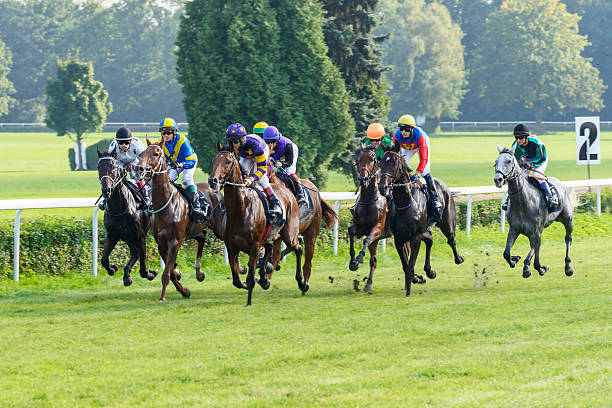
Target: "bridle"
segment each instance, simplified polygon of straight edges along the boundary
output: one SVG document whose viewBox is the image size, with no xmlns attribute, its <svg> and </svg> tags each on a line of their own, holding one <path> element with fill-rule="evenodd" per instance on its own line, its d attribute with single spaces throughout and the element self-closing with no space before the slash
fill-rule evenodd
<svg viewBox="0 0 612 408">
<path fill-rule="evenodd" d="M 126 176 L 128 172 L 124 172 L 115 178 L 108 175 L 104 175 L 98 179 L 102 188 L 102 182 L 106 177 L 111 181 L 111 185 L 108 190 L 110 191 L 109 196 L 111 195 L 116 186 L 120 184 Z M 115 173 L 120 168 L 116 164 L 116 159 L 111 156 L 103 157 L 99 158 L 98 164 L 103 160 L 112 160 L 112 172 Z"/>
<path fill-rule="evenodd" d="M 497 169 L 497 163 L 493 164 L 496 168 L 496 170 L 495 174 L 500 173 L 502 177 L 502 183 L 504 184 L 508 181 L 515 178 L 519 175 L 515 165 L 514 164 L 514 155 L 509 151 L 503 151 L 499 153 L 501 154 L 508 154 L 511 156 L 512 166 L 510 171 L 506 174 L 504 174 L 501 170 Z"/>
<path fill-rule="evenodd" d="M 160 155 L 156 164 L 152 167 L 145 169 L 142 178 L 150 179 L 155 175 L 169 172 L 167 168 L 162 170 L 163 167 L 165 167 L 165 158 L 163 150 L 158 144 L 153 144 L 148 147 L 154 147 L 160 149 Z"/>
<path fill-rule="evenodd" d="M 414 183 L 420 184 L 420 181 L 415 181 L 411 180 L 405 183 L 395 183 L 394 181 L 398 179 L 398 174 L 401 170 L 401 164 L 403 159 L 400 154 L 394 151 L 389 150 L 385 152 L 385 156 L 388 153 L 394 154 L 398 157 L 398 161 L 395 164 L 393 170 L 393 175 L 387 172 L 381 173 L 381 178 L 386 177 L 391 179 L 391 181 L 388 185 L 389 189 L 397 186 L 406 186 L 412 184 L 416 184 Z M 408 175 L 409 180 L 411 175 Z M 384 155 L 383 158 L 384 160 Z"/>
<path fill-rule="evenodd" d="M 243 183 L 236 183 L 228 181 L 229 177 L 232 175 L 235 165 L 236 167 L 237 160 L 234 156 L 234 153 L 230 152 L 227 152 L 231 158 L 232 164 L 229 170 L 226 174 L 224 178 L 220 181 L 219 189 L 222 189 L 226 184 L 229 185 L 239 187 L 247 187 L 247 184 Z"/>
<path fill-rule="evenodd" d="M 360 166 L 359 170 L 360 170 L 360 174 L 358 178 L 362 187 L 366 184 L 369 184 L 374 177 L 376 177 L 377 173 L 376 152 L 372 150 L 367 152 L 373 164 L 372 171 L 366 167 L 362 167 Z M 363 171 L 367 172 L 367 175 L 362 177 L 361 173 Z"/>
</svg>

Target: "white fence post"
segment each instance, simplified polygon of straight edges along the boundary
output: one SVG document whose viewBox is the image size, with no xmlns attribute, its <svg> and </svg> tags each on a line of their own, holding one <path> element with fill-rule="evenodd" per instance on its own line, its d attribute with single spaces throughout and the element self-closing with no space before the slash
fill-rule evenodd
<svg viewBox="0 0 612 408">
<path fill-rule="evenodd" d="M 600 216 L 601 214 L 601 185 L 598 185 L 597 188 L 597 216 Z"/>
<path fill-rule="evenodd" d="M 15 282 L 19 282 L 19 259 L 20 237 L 20 215 L 23 209 L 18 209 L 15 216 L 14 233 L 14 261 L 13 278 Z"/>
<path fill-rule="evenodd" d="M 337 255 L 338 245 L 338 219 L 336 219 L 335 223 L 334 221 L 333 232 L 334 237 L 333 244 L 333 251 L 334 255 Z M 336 200 L 335 202 L 334 209 L 336 214 L 339 215 L 339 210 L 340 200 Z"/>
<path fill-rule="evenodd" d="M 99 208 L 96 206 L 93 213 L 92 222 L 92 273 L 94 277 L 97 277 L 97 261 L 98 239 L 98 214 Z"/>
<path fill-rule="evenodd" d="M 228 255 L 227 248 L 224 244 L 224 262 L 227 266 L 229 263 Z"/>
<path fill-rule="evenodd" d="M 386 239 L 382 239 L 381 242 L 381 248 L 383 253 L 387 252 L 386 251 Z"/>
<path fill-rule="evenodd" d="M 470 235 L 471 219 L 472 196 L 471 194 L 470 194 L 469 193 L 468 198 L 466 213 L 466 235 L 468 236 Z"/>
</svg>

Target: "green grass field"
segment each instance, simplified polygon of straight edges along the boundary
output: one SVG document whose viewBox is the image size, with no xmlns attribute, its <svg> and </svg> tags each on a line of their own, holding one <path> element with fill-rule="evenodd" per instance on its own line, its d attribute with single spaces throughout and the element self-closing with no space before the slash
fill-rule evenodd
<svg viewBox="0 0 612 408">
<path fill-rule="evenodd" d="M 195 280 L 189 251 L 179 261 L 184 283 L 192 291 L 191 299 L 184 299 L 170 286 L 166 304 L 158 304 L 161 281 L 142 281 L 135 272 L 133 286 L 124 289 L 120 274 L 110 278 L 100 267 L 97 279 L 84 272 L 60 276 L 24 275 L 18 283 L 0 276 L 0 407 L 96 406 L 333 407 L 609 407 L 612 381 L 612 288 L 610 281 L 612 215 L 578 214 L 571 256 L 576 273 L 572 278 L 563 275 L 564 233 L 561 224 L 554 224 L 543 233 L 542 260 L 552 268 L 544 277 L 521 278 L 521 268 L 509 269 L 502 256 L 506 236 L 493 228 L 473 227 L 469 238 L 459 231 L 457 248 L 467 258 L 463 265 L 454 265 L 451 252 L 441 234 L 435 233 L 432 265 L 439 277 L 413 288 L 413 296 L 405 299 L 399 261 L 393 247 L 381 252 L 372 295 L 359 291 L 368 270 L 362 265 L 358 272 L 348 271 L 347 242 L 341 242 L 337 258 L 327 246 L 316 249 L 310 293 L 302 297 L 293 278 L 294 256 L 275 274 L 269 292 L 256 287 L 252 307 L 245 308 L 246 292 L 233 288 L 227 267 L 218 259 L 204 265 L 208 279 L 202 283 Z M 98 196 L 99 186 L 95 172 L 70 172 L 66 153 L 71 143 L 67 139 L 41 133 L 0 134 L 7 155 L 0 165 L 0 198 Z M 433 136 L 432 172 L 452 186 L 491 184 L 497 143 L 512 141 L 505 133 L 454 133 Z M 564 180 L 586 178 L 586 167 L 575 166 L 575 137 L 570 132 L 543 136 L 552 159 L 548 173 Z M 601 147 L 604 164 L 592 167 L 592 178 L 611 176 L 612 132 L 603 134 Z M 23 217 L 51 214 L 91 217 L 91 209 L 60 211 L 24 211 Z M 350 191 L 353 183 L 342 175 L 332 174 L 327 191 Z M 513 252 L 524 257 L 528 250 L 527 239 L 520 237 Z M 0 216 L 12 220 L 15 211 L 2 211 Z M 416 264 L 422 271 L 423 254 Z M 101 136 L 92 135 L 89 144 Z M 199 171 L 195 179 L 205 179 Z"/>
<path fill-rule="evenodd" d="M 346 407 L 366 406 L 389 407 L 421 406 L 450 407 L 607 407 L 612 376 L 611 325 L 612 320 L 610 275 L 612 215 L 579 215 L 572 254 L 576 274 L 570 279 L 563 274 L 563 230 L 558 224 L 545 231 L 542 251 L 543 261 L 552 267 L 547 275 L 522 279 L 520 269 L 510 269 L 501 258 L 505 236 L 494 229 L 474 228 L 469 239 L 460 233 L 457 245 L 467 261 L 457 267 L 441 235 L 437 233 L 431 262 L 439 277 L 415 288 L 411 299 L 403 296 L 403 279 L 394 249 L 380 255 L 373 295 L 354 290 L 354 279 L 361 283 L 366 271 L 349 272 L 344 242 L 337 258 L 324 248 L 316 255 L 310 293 L 301 296 L 292 277 L 294 256 L 275 274 L 270 291 L 255 288 L 253 306 L 245 309 L 246 293 L 232 287 L 227 268 L 217 264 L 207 268 L 207 281 L 197 283 L 190 268 L 183 269 L 183 283 L 191 289 L 191 299 L 184 299 L 172 289 L 165 304 L 158 304 L 160 281 L 148 282 L 136 277 L 133 286 L 123 289 L 120 276 L 92 278 L 89 274 L 74 274 L 63 278 L 29 277 L 16 284 L 8 279 L 0 280 L 0 406 L 38 407 L 57 406 L 99 406 Z M 514 253 L 525 255 L 528 248 L 524 237 L 516 244 Z"/>
</svg>

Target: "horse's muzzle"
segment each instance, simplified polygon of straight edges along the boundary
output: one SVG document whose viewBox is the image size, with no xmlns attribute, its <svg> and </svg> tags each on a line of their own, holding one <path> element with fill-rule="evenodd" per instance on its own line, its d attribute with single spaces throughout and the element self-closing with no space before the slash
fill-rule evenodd
<svg viewBox="0 0 612 408">
<path fill-rule="evenodd" d="M 136 176 L 139 180 L 142 180 L 144 178 L 145 172 L 145 168 L 142 166 L 138 165 L 134 167 L 134 172 Z"/>
<path fill-rule="evenodd" d="M 494 177 L 494 182 L 496 186 L 496 187 L 500 188 L 503 186 L 504 182 L 504 178 L 500 175 L 496 174 Z"/>
<path fill-rule="evenodd" d="M 219 180 L 216 178 L 211 177 L 208 179 L 208 183 L 212 191 L 217 192 L 219 192 L 220 188 L 220 180 Z"/>
</svg>

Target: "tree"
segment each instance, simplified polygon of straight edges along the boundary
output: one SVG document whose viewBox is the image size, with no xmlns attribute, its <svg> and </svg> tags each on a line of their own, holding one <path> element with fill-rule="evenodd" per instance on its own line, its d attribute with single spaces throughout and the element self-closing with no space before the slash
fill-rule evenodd
<svg viewBox="0 0 612 408">
<path fill-rule="evenodd" d="M 486 23 L 486 27 L 476 52 L 472 81 L 482 97 L 483 104 L 506 106 L 521 101 L 525 107 L 532 109 L 537 123 L 536 128 L 541 129 L 541 122 L 545 113 L 573 108 L 582 108 L 598 111 L 603 107 L 601 96 L 605 87 L 590 59 L 580 55 L 588 43 L 586 37 L 578 33 L 579 16 L 567 12 L 565 6 L 557 0 L 506 0 L 498 11 L 491 14 Z"/>
<path fill-rule="evenodd" d="M 393 67 L 388 75 L 391 88 L 391 117 L 397 117 L 408 112 L 416 117 L 426 117 L 426 130 L 435 131 L 442 116 L 453 118 L 459 117 L 458 107 L 464 94 L 465 76 L 461 38 L 462 34 L 458 25 L 453 23 L 446 7 L 436 3 L 426 5 L 423 0 L 412 0 L 400 3 L 394 1 L 386 0 L 383 4 L 385 19 L 383 30 L 391 35 L 385 46 L 387 53 L 383 61 Z"/>
<path fill-rule="evenodd" d="M 278 0 L 207 0 L 195 0 L 186 4 L 185 14 L 181 19 L 177 43 L 179 47 L 177 69 L 179 82 L 183 85 L 185 111 L 190 125 L 190 136 L 203 168 L 209 171 L 211 160 L 216 154 L 213 144 L 224 136 L 225 128 L 232 122 L 242 122 L 249 130 L 255 122 L 262 120 L 275 125 L 286 135 L 298 143 L 300 150 L 300 171 L 303 176 L 312 176 L 318 182 L 324 181 L 327 167 L 332 157 L 342 154 L 353 129 L 353 123 L 348 113 L 348 97 L 340 74 L 328 57 L 322 34 L 322 12 L 319 4 L 313 0 L 300 1 Z"/>
<path fill-rule="evenodd" d="M 322 0 L 325 12 L 325 23 L 323 29 L 328 50 L 328 55 L 341 72 L 350 100 L 350 112 L 355 122 L 356 133 L 349 141 L 347 150 L 351 152 L 358 150 L 359 144 L 365 136 L 368 125 L 373 122 L 385 122 L 389 109 L 389 99 L 386 94 L 387 88 L 384 73 L 387 69 L 382 63 L 383 50 L 382 45 L 387 35 L 373 35 L 373 31 L 378 24 L 380 19 L 377 14 L 378 0 Z M 334 159 L 334 165 L 343 169 L 345 173 L 350 174 L 353 168 L 352 161 L 353 155 L 345 155 Z"/>
<path fill-rule="evenodd" d="M 12 99 L 10 95 L 15 92 L 12 83 L 7 79 L 7 75 L 10 71 L 11 59 L 11 52 L 0 39 L 0 116 L 6 114 L 9 108 L 9 104 Z"/>
<path fill-rule="evenodd" d="M 81 142 L 84 134 L 96 130 L 100 131 L 108 113 L 112 112 L 112 105 L 107 101 L 108 93 L 104 90 L 101 82 L 94 80 L 94 73 L 92 64 L 75 60 L 70 60 L 63 62 L 58 60 L 57 79 L 47 81 L 47 95 L 50 101 L 47 107 L 47 117 L 45 121 L 46 125 L 56 131 L 58 136 L 74 134 L 74 139 L 77 143 L 77 149 L 76 154 L 81 157 Z"/>
<path fill-rule="evenodd" d="M 78 22 L 78 5 L 71 0 L 2 0 L 0 4 L 0 27 L 2 27 L 2 39 L 11 51 L 13 63 L 8 79 L 13 83 L 16 91 L 13 96 L 15 100 L 10 112 L 2 118 L 3 121 L 26 122 L 41 122 L 45 114 L 44 85 L 47 78 L 51 77 L 56 65 L 57 57 L 66 55 L 72 47 L 73 39 L 66 37 L 66 32 Z"/>
</svg>

